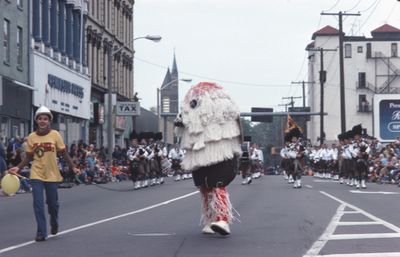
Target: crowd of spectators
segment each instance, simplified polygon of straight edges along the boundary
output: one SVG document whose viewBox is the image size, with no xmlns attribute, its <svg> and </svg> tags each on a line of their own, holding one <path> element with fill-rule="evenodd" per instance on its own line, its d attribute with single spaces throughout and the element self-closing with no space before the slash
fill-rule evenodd
<svg viewBox="0 0 400 257">
<path fill-rule="evenodd" d="M 113 159 L 111 165 L 107 159 L 107 151 L 103 147 L 97 148 L 92 144 L 86 144 L 82 141 L 77 143 L 71 144 L 68 148 L 69 154 L 76 165 L 82 172 L 78 175 L 72 172 L 62 158 L 58 158 L 59 167 L 64 180 L 59 186 L 71 187 L 74 184 L 78 185 L 83 184 L 96 184 L 121 181 L 130 179 L 129 162 L 126 153 L 127 149 L 116 146 L 112 154 Z M 0 141 L 0 180 L 7 169 L 18 164 L 25 155 L 25 150 L 26 138 L 15 137 L 11 139 L 5 144 Z M 22 179 L 19 193 L 26 192 L 30 192 L 29 179 Z M 26 167 L 19 172 L 24 177 L 29 178 L 30 168 Z"/>
</svg>

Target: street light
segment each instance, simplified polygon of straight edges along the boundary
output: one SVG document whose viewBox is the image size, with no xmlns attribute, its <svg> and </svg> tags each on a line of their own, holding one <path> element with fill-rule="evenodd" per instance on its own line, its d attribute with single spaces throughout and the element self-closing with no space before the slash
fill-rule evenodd
<svg viewBox="0 0 400 257">
<path fill-rule="evenodd" d="M 115 50 L 109 49 L 108 52 L 108 65 L 107 69 L 108 85 L 108 100 L 107 129 L 107 144 L 108 150 L 107 157 L 111 166 L 112 156 L 112 152 L 114 148 L 114 138 L 113 123 L 113 119 L 112 96 L 111 98 L 112 92 L 112 57 L 123 49 L 124 45 L 119 48 Z M 159 42 L 162 38 L 161 36 L 155 35 L 146 35 L 148 36 L 134 38 L 129 41 L 128 44 L 132 42 L 133 41 L 140 39 L 145 39 L 150 40 L 154 42 Z"/>
<path fill-rule="evenodd" d="M 181 81 L 188 83 L 189 83 L 193 80 L 189 78 L 185 78 L 183 79 L 175 79 L 164 85 L 160 88 L 157 88 L 157 111 L 158 117 L 163 117 L 163 128 L 164 142 L 167 143 L 167 116 L 172 116 L 177 115 L 176 113 L 174 114 L 167 112 L 169 113 L 165 113 L 164 107 L 163 110 L 162 114 L 161 112 L 161 104 L 165 105 L 163 104 L 165 103 L 161 103 L 161 96 L 160 91 L 165 89 L 169 86 L 173 84 L 174 82 Z"/>
</svg>

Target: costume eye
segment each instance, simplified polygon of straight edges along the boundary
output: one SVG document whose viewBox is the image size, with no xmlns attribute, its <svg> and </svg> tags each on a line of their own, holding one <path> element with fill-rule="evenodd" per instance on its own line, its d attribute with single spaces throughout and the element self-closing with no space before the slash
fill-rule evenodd
<svg viewBox="0 0 400 257">
<path fill-rule="evenodd" d="M 195 100 L 193 100 L 190 102 L 190 106 L 192 109 L 196 108 L 197 104 L 197 100 L 193 99 Z"/>
</svg>

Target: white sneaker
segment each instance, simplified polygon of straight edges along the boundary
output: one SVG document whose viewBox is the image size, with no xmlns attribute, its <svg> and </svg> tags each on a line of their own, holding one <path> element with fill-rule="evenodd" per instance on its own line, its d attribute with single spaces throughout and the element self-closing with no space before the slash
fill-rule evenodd
<svg viewBox="0 0 400 257">
<path fill-rule="evenodd" d="M 361 188 L 366 189 L 366 181 L 365 180 L 361 180 Z"/>
<path fill-rule="evenodd" d="M 160 179 L 160 184 L 163 184 L 164 182 L 164 178 L 162 176 Z"/>
<path fill-rule="evenodd" d="M 339 183 L 342 184 L 344 183 L 344 179 L 342 178 L 340 178 Z"/>
<path fill-rule="evenodd" d="M 175 181 L 180 181 L 181 180 L 181 176 L 180 175 L 176 175 L 175 177 Z"/>
<path fill-rule="evenodd" d="M 302 187 L 301 184 L 301 179 L 298 179 L 297 182 L 297 188 L 301 188 Z"/>
<path fill-rule="evenodd" d="M 151 179 L 150 186 L 152 186 L 156 185 L 156 179 L 152 178 L 154 179 Z"/>
<path fill-rule="evenodd" d="M 141 188 L 140 183 L 141 185 L 140 181 L 136 181 L 134 184 L 134 190 L 140 189 Z"/>
<path fill-rule="evenodd" d="M 241 184 L 244 185 L 248 184 L 247 183 L 247 178 L 244 178 Z"/>
<path fill-rule="evenodd" d="M 350 186 L 354 186 L 354 179 L 351 179 L 349 185 Z"/>
<path fill-rule="evenodd" d="M 192 177 L 192 173 L 189 173 L 188 176 L 189 179 L 193 178 Z"/>
<path fill-rule="evenodd" d="M 156 183 L 158 186 L 161 182 L 160 178 L 157 178 L 155 183 Z"/>
<path fill-rule="evenodd" d="M 202 233 L 207 234 L 213 234 L 216 233 L 212 230 L 210 225 L 205 225 L 202 230 Z"/>
<path fill-rule="evenodd" d="M 215 232 L 219 233 L 221 235 L 227 235 L 231 233 L 230 231 L 229 224 L 227 222 L 223 221 L 219 221 L 217 222 L 212 222 L 211 225 L 211 229 Z"/>
<path fill-rule="evenodd" d="M 252 180 L 251 176 L 249 176 L 245 179 L 247 179 L 247 184 L 251 184 Z"/>
<path fill-rule="evenodd" d="M 298 184 L 297 180 L 295 180 L 293 186 L 293 188 L 297 188 L 298 187 L 297 183 Z"/>
</svg>

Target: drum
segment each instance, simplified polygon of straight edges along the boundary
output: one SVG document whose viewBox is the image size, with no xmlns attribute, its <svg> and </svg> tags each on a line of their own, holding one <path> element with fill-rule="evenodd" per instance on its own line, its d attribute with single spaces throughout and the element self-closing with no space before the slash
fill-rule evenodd
<svg viewBox="0 0 400 257">
<path fill-rule="evenodd" d="M 10 196 L 15 194 L 18 190 L 20 187 L 20 183 L 19 179 L 16 175 L 10 174 L 6 174 L 1 181 L 1 186 L 2 190 L 5 194 Z"/>
</svg>

